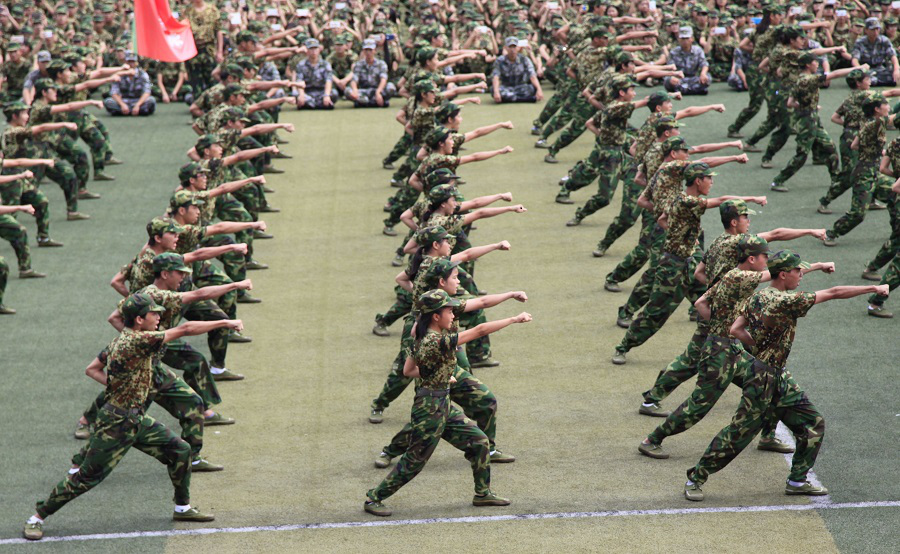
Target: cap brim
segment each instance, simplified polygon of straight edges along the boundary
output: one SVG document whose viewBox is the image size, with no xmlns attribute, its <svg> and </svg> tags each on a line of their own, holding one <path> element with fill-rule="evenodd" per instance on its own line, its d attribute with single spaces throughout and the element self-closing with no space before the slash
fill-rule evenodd
<svg viewBox="0 0 900 554">
<path fill-rule="evenodd" d="M 149 308 L 148 307 L 147 313 L 151 312 L 155 312 L 162 313 L 166 311 L 164 307 L 157 305 L 155 305 Z"/>
<path fill-rule="evenodd" d="M 454 298 L 450 298 L 444 307 L 459 307 L 461 303 L 460 302 L 459 300 Z"/>
<path fill-rule="evenodd" d="M 747 215 L 755 215 L 758 213 L 754 210 L 749 208 L 746 208 L 745 213 Z"/>
</svg>

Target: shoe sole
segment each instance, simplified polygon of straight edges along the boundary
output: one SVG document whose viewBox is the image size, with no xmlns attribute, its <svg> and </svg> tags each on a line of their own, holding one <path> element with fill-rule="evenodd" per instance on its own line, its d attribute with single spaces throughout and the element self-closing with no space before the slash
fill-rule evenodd
<svg viewBox="0 0 900 554">
<path fill-rule="evenodd" d="M 365 506 L 364 510 L 365 512 L 378 517 L 387 517 L 391 515 L 392 515 L 392 511 L 389 510 L 384 512 L 379 512 L 372 510 Z"/>
<path fill-rule="evenodd" d="M 786 454 L 794 453 L 795 449 L 790 449 L 770 447 L 757 446 L 757 450 Z"/>
<path fill-rule="evenodd" d="M 209 422 L 204 421 L 204 427 L 215 426 L 233 425 L 237 422 L 233 420 L 232 421 L 224 422 L 219 421 Z"/>
<path fill-rule="evenodd" d="M 213 377 L 214 381 L 218 382 L 233 381 L 240 381 L 245 379 L 245 377 L 243 376 L 229 377 L 219 377 L 215 375 L 213 375 Z"/>
<path fill-rule="evenodd" d="M 210 522 L 215 520 L 214 516 L 207 516 L 209 517 L 197 518 L 185 518 L 173 517 L 173 521 L 192 522 Z"/>
<path fill-rule="evenodd" d="M 606 284 L 604 286 L 604 290 L 611 292 L 618 293 L 622 291 L 623 290 L 619 287 Z"/>
<path fill-rule="evenodd" d="M 196 469 L 192 468 L 192 473 L 216 472 L 223 471 L 225 467 L 220 467 L 216 468 L 210 468 Z"/>
<path fill-rule="evenodd" d="M 661 454 L 646 450 L 640 447 L 638 449 L 639 453 L 647 457 L 654 459 L 668 459 L 670 454 Z"/>
<path fill-rule="evenodd" d="M 702 496 L 698 498 L 699 497 L 692 497 L 685 493 L 685 499 L 686 499 L 693 502 L 702 502 L 705 498 Z"/>
<path fill-rule="evenodd" d="M 375 462 L 374 465 L 374 467 L 380 469 L 384 469 L 390 466 L 390 463 L 383 463 Z"/>
<path fill-rule="evenodd" d="M 796 496 L 824 496 L 829 494 L 827 490 L 826 491 L 806 492 L 793 491 L 785 490 L 785 495 Z"/>
<path fill-rule="evenodd" d="M 630 328 L 631 322 L 625 323 L 617 320 L 616 325 L 621 328 L 626 329 Z"/>
<path fill-rule="evenodd" d="M 470 367 L 475 368 L 491 368 L 498 367 L 501 365 L 498 361 L 493 363 L 474 363 L 470 364 Z"/>
<path fill-rule="evenodd" d="M 508 506 L 512 503 L 509 501 L 473 501 L 473 506 L 481 507 L 502 506 Z"/>
<path fill-rule="evenodd" d="M 657 412 L 639 409 L 639 414 L 652 417 L 660 417 L 664 418 L 669 416 L 671 412 L 655 411 Z"/>
<path fill-rule="evenodd" d="M 496 459 L 491 459 L 490 462 L 492 464 L 513 463 L 516 461 L 516 460 L 515 456 L 511 458 Z"/>
<path fill-rule="evenodd" d="M 890 319 L 894 317 L 892 313 L 890 314 L 878 313 L 869 311 L 868 314 L 870 316 L 883 319 Z"/>
</svg>

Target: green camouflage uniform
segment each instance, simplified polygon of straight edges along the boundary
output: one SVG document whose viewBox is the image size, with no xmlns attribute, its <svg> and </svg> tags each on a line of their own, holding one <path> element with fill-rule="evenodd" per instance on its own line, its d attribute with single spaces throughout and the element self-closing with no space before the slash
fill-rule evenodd
<svg viewBox="0 0 900 554">
<path fill-rule="evenodd" d="M 99 412 L 86 448 L 84 458 L 77 473 L 69 475 L 54 488 L 48 499 L 37 503 L 37 515 L 43 519 L 56 512 L 67 503 L 96 486 L 110 474 L 132 446 L 168 465 L 169 475 L 175 490 L 174 500 L 177 505 L 187 505 L 189 500 L 191 448 L 162 424 L 144 413 L 147 400 L 153 385 L 154 359 L 159 357 L 165 347 L 164 332 L 151 332 L 126 329 L 110 345 L 109 352 L 106 402 Z"/>
<path fill-rule="evenodd" d="M 201 13 L 197 11 L 192 4 L 188 6 L 181 12 L 182 19 L 190 22 L 198 54 L 185 62 L 191 85 L 195 94 L 199 94 L 213 85 L 212 74 L 216 67 L 217 32 L 221 30 L 221 19 L 219 10 L 214 4 L 207 4 Z"/>
<path fill-rule="evenodd" d="M 71 164 L 77 178 L 79 190 L 86 188 L 90 173 L 90 167 L 87 153 L 77 143 L 77 133 L 66 130 L 58 130 L 40 135 L 40 139 L 48 142 L 59 156 Z M 52 114 L 50 105 L 41 100 L 36 100 L 32 106 L 29 124 L 35 126 L 48 123 L 66 122 L 66 114 Z"/>
<path fill-rule="evenodd" d="M 549 147 L 549 155 L 554 156 L 561 150 L 576 140 L 586 129 L 585 124 L 597 111 L 582 94 L 583 89 L 593 82 L 606 64 L 611 50 L 607 47 L 595 48 L 591 47 L 586 49 L 575 59 L 574 66 L 577 74 L 576 83 L 576 88 L 573 92 L 574 96 L 571 103 L 568 107 L 564 107 L 561 111 L 571 110 L 571 119 L 555 142 Z M 545 138 L 546 127 L 541 136 Z"/>
<path fill-rule="evenodd" d="M 703 345 L 697 370 L 698 378 L 696 386 L 690 397 L 671 413 L 647 438 L 654 444 L 660 444 L 665 438 L 685 431 L 701 420 L 713 407 L 730 383 L 735 379 L 741 380 L 752 359 L 735 339 L 729 339 L 731 326 L 738 316 L 743 303 L 752 295 L 762 276 L 760 272 L 742 270 L 735 268 L 728 272 L 707 293 L 711 311 L 708 336 Z"/>
<path fill-rule="evenodd" d="M 710 475 L 724 468 L 749 444 L 764 425 L 772 425 L 780 419 L 795 435 L 796 447 L 788 480 L 805 483 L 807 474 L 814 464 L 823 439 L 825 425 L 823 418 L 784 367 L 792 345 L 798 318 L 803 317 L 815 303 L 815 293 L 782 291 L 770 287 L 751 296 L 741 313 L 748 321 L 747 329 L 757 344 L 754 350 L 755 358 L 745 369 L 742 398 L 731 423 L 717 434 L 695 467 L 688 470 L 688 479 L 702 486 Z"/>
<path fill-rule="evenodd" d="M 888 189 L 884 193 L 887 197 L 892 232 L 890 236 L 883 244 L 874 258 L 867 265 L 867 271 L 876 271 L 882 267 L 887 265 L 880 284 L 887 284 L 892 292 L 900 283 L 900 196 Z M 889 159 L 895 176 L 900 169 L 900 139 L 894 139 L 887 147 L 885 154 Z M 887 298 L 873 293 L 869 298 L 869 303 L 876 306 L 883 306 Z M 884 191 L 885 187 L 878 188 Z"/>
<path fill-rule="evenodd" d="M 53 167 L 41 166 L 36 166 L 31 169 L 35 176 L 35 183 L 39 183 L 45 175 L 58 184 L 64 193 L 68 212 L 77 212 L 78 204 L 77 194 L 78 190 L 78 178 L 71 164 L 67 161 L 62 159 L 57 152 L 46 143 L 40 140 L 36 140 L 32 134 L 33 123 L 29 122 L 29 126 L 23 127 L 7 126 L 0 139 L 5 156 L 9 158 L 53 158 L 55 163 Z"/>
<path fill-rule="evenodd" d="M 879 165 L 886 140 L 886 122 L 884 118 L 875 118 L 863 124 L 858 137 L 859 146 L 858 150 L 859 160 L 853 174 L 852 197 L 851 208 L 847 213 L 836 221 L 833 227 L 827 234 L 831 237 L 839 237 L 845 235 L 862 222 L 872 200 L 873 193 L 879 176 Z"/>
<path fill-rule="evenodd" d="M 13 249 L 16 255 L 20 272 L 31 268 L 31 257 L 26 228 L 18 222 L 12 214 L 0 214 L 0 238 L 9 242 Z"/>
<path fill-rule="evenodd" d="M 835 112 L 843 119 L 843 129 L 840 139 L 839 148 L 841 164 L 841 178 L 838 183 L 832 182 L 825 196 L 820 199 L 820 204 L 827 206 L 852 186 L 852 175 L 858 163 L 858 152 L 852 149 L 851 145 L 857 135 L 862 124 L 866 119 L 861 106 L 874 93 L 869 90 L 854 90 Z"/>
<path fill-rule="evenodd" d="M 786 143 L 791 133 L 790 124 L 790 113 L 787 108 L 785 91 L 789 90 L 784 83 L 784 72 L 780 79 L 775 72 L 780 67 L 785 71 L 787 66 L 783 63 L 786 47 L 778 45 L 770 52 L 757 59 L 757 52 L 754 50 L 754 60 L 760 61 L 767 55 L 769 56 L 769 70 L 765 82 L 765 98 L 767 106 L 767 116 L 765 120 L 753 135 L 747 140 L 747 144 L 754 145 L 770 133 L 773 134 L 762 157 L 762 161 L 770 161 L 774 156 Z M 758 49 L 761 42 L 757 42 Z"/>
</svg>

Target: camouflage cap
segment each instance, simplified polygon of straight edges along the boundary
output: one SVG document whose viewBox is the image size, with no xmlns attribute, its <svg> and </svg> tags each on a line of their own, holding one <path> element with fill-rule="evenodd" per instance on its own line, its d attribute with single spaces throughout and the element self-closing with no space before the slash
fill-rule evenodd
<svg viewBox="0 0 900 554">
<path fill-rule="evenodd" d="M 754 215 L 757 213 L 748 207 L 746 203 L 742 200 L 734 199 L 736 200 L 728 200 L 722 203 L 719 207 L 720 214 L 723 221 L 734 219 L 738 219 L 741 215 Z"/>
<path fill-rule="evenodd" d="M 684 138 L 680 136 L 676 136 L 674 137 L 669 137 L 663 144 L 662 149 L 664 154 L 667 154 L 673 151 L 680 150 L 689 151 L 690 148 L 687 144 Z"/>
<path fill-rule="evenodd" d="M 417 54 L 417 59 L 420 64 L 423 64 L 437 55 L 437 49 L 430 47 L 426 47 L 419 50 Z"/>
<path fill-rule="evenodd" d="M 191 179 L 202 173 L 208 173 L 208 170 L 200 164 L 196 162 L 189 162 L 181 167 L 179 170 L 179 179 L 182 185 L 186 185 Z"/>
<path fill-rule="evenodd" d="M 40 62 L 49 63 L 52 58 L 51 52 L 44 50 L 42 50 L 37 53 L 37 61 Z"/>
<path fill-rule="evenodd" d="M 235 63 L 227 63 L 222 67 L 222 71 L 220 73 L 220 77 L 223 79 L 227 78 L 227 76 L 232 75 L 237 76 L 241 76 L 242 72 L 242 68 L 239 64 Z"/>
<path fill-rule="evenodd" d="M 441 185 L 452 184 L 453 181 L 460 178 L 453 171 L 448 168 L 440 168 L 431 172 L 425 176 L 424 181 L 425 190 L 429 191 L 435 187 Z"/>
<path fill-rule="evenodd" d="M 818 61 L 818 57 L 815 54 L 807 52 L 799 56 L 798 63 L 802 66 L 804 66 L 814 62 L 814 61 Z"/>
<path fill-rule="evenodd" d="M 168 217 L 155 217 L 147 225 L 146 229 L 149 238 L 160 236 L 165 233 L 178 233 L 180 229 L 177 223 L 172 219 Z"/>
<path fill-rule="evenodd" d="M 713 172 L 709 165 L 704 162 L 695 162 L 688 165 L 685 169 L 683 173 L 684 178 L 687 185 L 692 184 L 696 179 L 704 177 L 717 175 L 717 173 Z"/>
<path fill-rule="evenodd" d="M 846 77 L 846 81 L 848 85 L 852 88 L 856 88 L 859 82 L 860 82 L 867 77 L 871 78 L 875 73 L 871 71 L 864 71 L 861 69 L 853 69 Z"/>
<path fill-rule="evenodd" d="M 444 185 L 439 185 L 431 189 L 428 194 L 428 197 L 431 204 L 440 204 L 455 196 L 456 192 L 456 189 L 454 185 L 446 184 Z"/>
<path fill-rule="evenodd" d="M 766 240 L 756 235 L 751 234 L 747 234 L 742 236 L 738 243 L 738 252 L 741 257 L 754 256 L 769 253 L 769 247 Z"/>
<path fill-rule="evenodd" d="M 675 118 L 670 116 L 666 116 L 659 119 L 655 124 L 655 129 L 657 133 L 661 133 L 663 131 L 678 128 L 683 126 Z"/>
<path fill-rule="evenodd" d="M 450 136 L 450 130 L 442 126 L 437 126 L 427 134 L 424 141 L 427 146 L 432 149 L 436 148 Z"/>
<path fill-rule="evenodd" d="M 432 79 L 425 79 L 424 80 L 418 81 L 414 84 L 413 89 L 416 94 L 424 94 L 430 92 L 437 92 L 438 88 Z"/>
<path fill-rule="evenodd" d="M 200 137 L 197 141 L 195 145 L 195 149 L 197 153 L 202 155 L 202 152 L 211 146 L 220 142 L 218 136 L 214 134 L 207 134 Z"/>
<path fill-rule="evenodd" d="M 3 105 L 3 111 L 5 115 L 9 118 L 14 114 L 18 113 L 22 111 L 27 111 L 31 108 L 21 100 L 15 100 L 17 101 L 8 102 Z"/>
<path fill-rule="evenodd" d="M 784 249 L 770 255 L 767 263 L 767 267 L 771 275 L 775 278 L 779 272 L 786 271 L 790 271 L 796 268 L 801 268 L 806 269 L 810 268 L 810 264 L 806 262 L 802 261 L 801 257 L 796 253 L 788 249 Z"/>
<path fill-rule="evenodd" d="M 672 101 L 673 97 L 666 92 L 661 91 L 659 92 L 655 92 L 649 96 L 648 103 L 648 107 L 651 111 L 655 111 L 657 107 L 668 101 Z"/>
<path fill-rule="evenodd" d="M 174 252 L 165 252 L 155 256 L 152 263 L 153 272 L 157 274 L 163 271 L 177 271 L 190 274 L 193 270 L 188 266 L 186 265 L 182 255 Z"/>
<path fill-rule="evenodd" d="M 144 316 L 151 312 L 163 312 L 166 310 L 157 304 L 150 296 L 144 293 L 138 292 L 129 296 L 123 303 L 119 309 L 120 313 L 125 317 L 133 320 L 137 317 Z"/>
<path fill-rule="evenodd" d="M 438 289 L 434 289 L 422 294 L 418 300 L 423 314 L 429 314 L 434 313 L 446 307 L 457 307 L 461 304 L 459 301 L 450 297 L 445 291 Z"/>
<path fill-rule="evenodd" d="M 223 92 L 223 99 L 227 100 L 231 97 L 237 95 L 248 95 L 248 90 L 240 84 L 232 84 L 227 86 L 226 86 Z"/>
<path fill-rule="evenodd" d="M 239 32 L 236 36 L 236 41 L 239 43 L 247 41 L 258 42 L 258 39 L 256 35 L 249 31 L 245 30 Z"/>
<path fill-rule="evenodd" d="M 39 94 L 46 90 L 51 89 L 58 89 L 57 85 L 52 79 L 46 78 L 42 78 L 35 81 L 34 86 L 36 93 Z"/>
<path fill-rule="evenodd" d="M 186 206 L 194 205 L 201 206 L 205 204 L 205 200 L 193 192 L 188 190 L 180 190 L 175 192 L 170 202 L 172 208 L 176 209 Z"/>
<path fill-rule="evenodd" d="M 600 26 L 596 26 L 590 30 L 589 36 L 591 39 L 598 38 L 609 38 L 610 34 L 607 28 Z"/>
<path fill-rule="evenodd" d="M 233 107 L 225 110 L 223 117 L 223 121 L 226 122 L 236 120 L 242 121 L 245 123 L 250 123 L 251 121 L 243 109 L 237 107 Z"/>
<path fill-rule="evenodd" d="M 439 258 L 430 265 L 424 276 L 425 283 L 430 287 L 433 282 L 433 286 L 438 286 L 438 280 L 442 278 L 446 279 L 451 275 L 452 271 L 461 264 L 457 261 L 453 261 L 449 258 Z"/>
<path fill-rule="evenodd" d="M 462 107 L 452 102 L 447 102 L 449 103 L 444 104 L 437 109 L 435 113 L 435 119 L 440 122 L 446 121 L 460 112 L 461 108 Z"/>
<path fill-rule="evenodd" d="M 416 242 L 421 246 L 430 246 L 432 243 L 441 241 L 447 237 L 448 233 L 443 226 L 437 225 L 421 228 L 416 232 L 415 237 Z"/>
<path fill-rule="evenodd" d="M 320 42 L 317 39 L 313 38 L 309 38 L 304 42 L 304 46 L 308 49 L 316 48 L 320 48 L 321 46 Z"/>
</svg>

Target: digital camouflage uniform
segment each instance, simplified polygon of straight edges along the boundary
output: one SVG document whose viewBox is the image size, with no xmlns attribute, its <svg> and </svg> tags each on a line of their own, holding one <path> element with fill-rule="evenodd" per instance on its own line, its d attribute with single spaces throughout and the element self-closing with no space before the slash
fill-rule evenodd
<svg viewBox="0 0 900 554">
<path fill-rule="evenodd" d="M 122 100 L 130 109 L 134 107 L 143 94 L 151 94 L 152 90 L 150 78 L 146 71 L 135 67 L 136 74 L 132 76 L 121 76 L 119 81 L 111 83 L 110 96 L 104 99 L 104 106 L 110 115 L 123 115 L 120 106 L 111 96 L 120 95 Z M 139 115 L 144 116 L 154 114 L 156 107 L 156 99 L 151 95 L 139 106 Z"/>
<path fill-rule="evenodd" d="M 536 89 L 530 81 L 531 77 L 535 75 L 534 66 L 530 58 L 518 52 L 516 58 L 513 62 L 505 55 L 499 56 L 493 63 L 491 78 L 499 76 L 499 94 L 503 103 L 524 102 L 535 102 Z"/>
<path fill-rule="evenodd" d="M 889 38 L 879 34 L 873 44 L 866 35 L 857 39 L 852 49 L 851 55 L 858 60 L 860 64 L 868 64 L 874 74 L 872 78 L 872 86 L 892 86 L 896 84 L 893 78 L 893 66 L 891 60 L 897 54 Z"/>
<path fill-rule="evenodd" d="M 330 107 L 326 107 L 323 102 L 325 94 L 325 84 L 331 82 L 333 75 L 333 71 L 331 65 L 325 60 L 320 58 L 314 66 L 307 58 L 297 64 L 295 69 L 298 80 L 305 82 L 306 86 L 304 93 L 306 97 L 306 102 L 303 109 L 333 109 L 334 104 Z M 337 91 L 332 88 L 331 93 L 332 102 L 335 103 L 338 99 Z"/>
<path fill-rule="evenodd" d="M 352 81 L 357 83 L 359 98 L 355 102 L 356 107 L 378 107 L 377 103 L 375 99 L 375 94 L 380 83 L 381 79 L 388 79 L 388 68 L 386 63 L 382 60 L 376 58 L 371 65 L 363 58 L 355 63 L 352 69 L 353 75 Z M 396 95 L 396 88 L 393 83 L 387 82 L 381 94 L 384 101 L 384 107 L 389 106 L 388 99 Z"/>
<path fill-rule="evenodd" d="M 486 494 L 490 487 L 490 446 L 486 435 L 475 423 L 464 416 L 450 401 L 449 394 L 450 378 L 457 366 L 456 351 L 458 335 L 454 333 L 429 331 L 414 347 L 411 353 L 421 374 L 411 412 L 409 447 L 386 478 L 376 487 L 367 492 L 367 497 L 373 501 L 381 501 L 389 497 L 411 480 L 422 470 L 442 438 L 464 452 L 472 467 L 476 495 Z"/>
<path fill-rule="evenodd" d="M 154 359 L 159 357 L 165 347 L 164 332 L 126 329 L 109 345 L 108 376 L 105 404 L 99 411 L 78 472 L 68 476 L 55 487 L 47 500 L 37 502 L 37 515 L 43 519 L 56 512 L 67 503 L 96 486 L 114 469 L 128 451 L 134 447 L 152 456 L 168 466 L 169 476 L 175 489 L 174 502 L 179 505 L 187 505 L 189 500 L 191 450 L 187 443 L 153 418 L 145 414 L 146 402 L 153 386 Z"/>
<path fill-rule="evenodd" d="M 663 81 L 665 89 L 671 92 L 680 92 L 685 95 L 707 94 L 708 86 L 700 83 L 700 75 L 703 68 L 709 65 L 703 49 L 693 43 L 690 49 L 687 53 L 679 46 L 670 48 L 668 64 L 674 64 L 677 70 L 684 73 L 684 77 L 677 78 L 680 82 L 677 86 L 672 83 L 673 77 L 665 77 Z"/>
<path fill-rule="evenodd" d="M 727 466 L 752 440 L 764 425 L 772 425 L 781 420 L 794 434 L 796 445 L 788 481 L 804 482 L 817 457 L 823 438 L 825 426 L 823 418 L 784 367 L 792 346 L 798 317 L 803 317 L 815 303 L 815 293 L 782 291 L 769 287 L 753 295 L 739 314 L 748 320 L 747 330 L 756 342 L 753 363 L 744 367 L 742 399 L 731 423 L 717 434 L 695 467 L 688 470 L 688 479 L 702 486 L 709 476 Z"/>
</svg>

